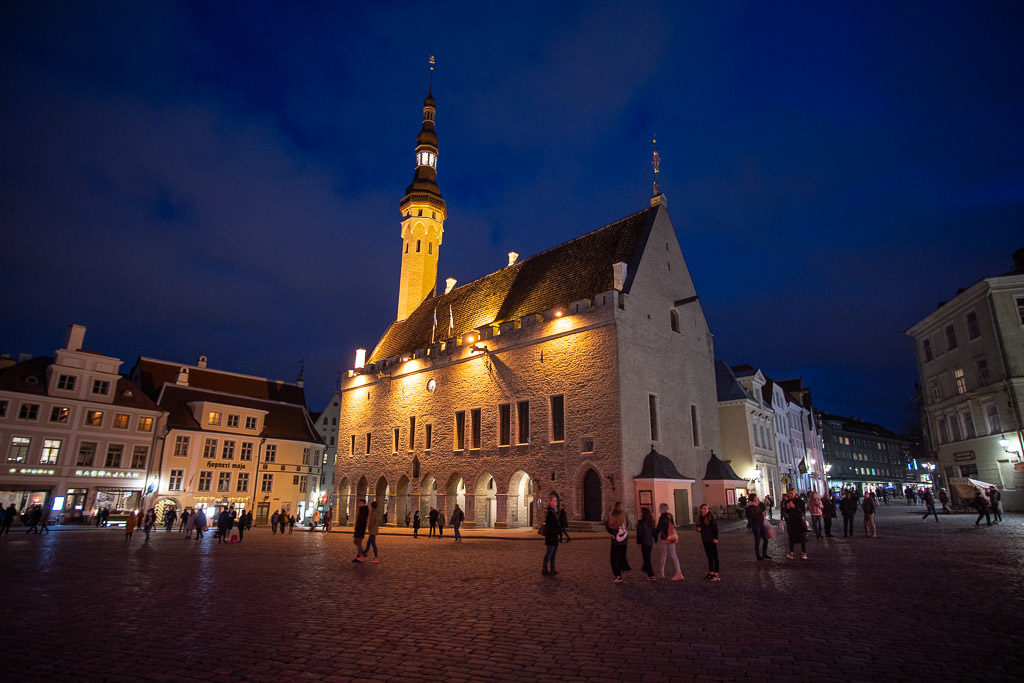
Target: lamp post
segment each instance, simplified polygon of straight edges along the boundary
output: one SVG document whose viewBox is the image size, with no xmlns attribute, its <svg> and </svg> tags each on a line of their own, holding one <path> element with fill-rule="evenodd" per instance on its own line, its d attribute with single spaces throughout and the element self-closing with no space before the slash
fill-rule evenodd
<svg viewBox="0 0 1024 683">
<path fill-rule="evenodd" d="M 1012 443 L 1008 438 L 1002 437 L 999 442 L 1000 447 L 1008 454 L 1012 454 L 1016 457 L 1018 462 L 1020 461 L 1021 453 L 1020 451 L 1011 448 Z"/>
</svg>

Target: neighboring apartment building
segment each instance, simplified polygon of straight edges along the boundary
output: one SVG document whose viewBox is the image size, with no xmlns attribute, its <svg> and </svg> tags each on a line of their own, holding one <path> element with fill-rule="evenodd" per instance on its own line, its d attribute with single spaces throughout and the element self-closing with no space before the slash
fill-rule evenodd
<svg viewBox="0 0 1024 683">
<path fill-rule="evenodd" d="M 915 457 L 917 446 L 912 440 L 896 434 L 878 425 L 855 418 L 849 418 L 819 411 L 816 416 L 821 425 L 826 458 L 830 466 L 829 483 L 831 488 L 854 488 L 860 491 L 884 488 L 892 489 L 895 495 L 902 496 L 907 485 L 915 488 L 930 486 L 930 468 Z"/>
<path fill-rule="evenodd" d="M 34 504 L 42 505 L 51 519 L 59 517 L 62 522 L 90 522 L 97 510 L 108 508 L 112 520 L 122 519 L 142 506 L 155 439 L 162 429 L 164 413 L 142 391 L 119 373 L 122 360 L 82 348 L 86 327 L 72 324 L 68 329 L 64 347 L 56 350 L 55 358 L 41 357 L 23 360 L 0 371 L 0 441 L 6 449 L 4 466 L 0 469 L 0 501 L 5 507 L 12 503 L 20 510 Z"/>
<path fill-rule="evenodd" d="M 728 464 L 737 475 L 748 481 L 748 490 L 755 492 L 762 498 L 769 493 L 774 501 L 780 500 L 781 486 L 779 460 L 776 451 L 774 422 L 775 413 L 771 406 L 771 392 L 765 390 L 768 380 L 761 371 L 748 365 L 731 366 L 720 360 L 715 362 L 722 452 L 721 459 Z"/>
<path fill-rule="evenodd" d="M 133 380 L 169 415 L 154 468 L 155 504 L 161 517 L 165 509 L 206 508 L 209 514 L 217 514 L 226 507 L 253 511 L 255 524 L 263 524 L 274 511 L 283 511 L 301 520 L 312 515 L 321 470 L 324 446 L 307 411 L 302 385 L 207 368 L 207 357 L 201 356 L 195 366 L 140 357 L 132 371 Z"/>
<path fill-rule="evenodd" d="M 637 506 L 668 503 L 682 524 L 692 518 L 692 506 L 700 502 L 701 475 L 719 439 L 712 339 L 662 195 L 657 193 L 645 209 L 524 260 L 511 253 L 507 266 L 462 286 L 436 291 L 437 262 L 446 207 L 436 182 L 437 135 L 434 130 L 435 99 L 428 95 L 416 148 L 417 168 L 401 204 L 402 248 L 398 314 L 364 364 L 358 361 L 343 384 L 336 477 L 341 522 L 352 513 L 355 500 L 375 497 L 385 508 L 389 523 L 402 523 L 417 508 L 424 514 L 433 506 L 448 516 L 458 502 L 470 526 L 525 526 L 533 523 L 549 493 L 558 493 L 572 520 L 601 520 L 614 501 L 622 501 L 635 518 Z M 571 220 L 571 211 L 551 221 Z M 652 483 L 635 486 L 638 477 Z"/>
<path fill-rule="evenodd" d="M 313 414 L 312 417 L 317 430 L 324 443 L 324 451 L 322 459 L 322 467 L 317 489 L 317 504 L 322 515 L 326 510 L 336 507 L 336 495 L 334 483 L 335 462 L 338 451 L 338 428 L 342 399 L 340 391 L 336 390 L 325 406 L 322 412 Z"/>
<path fill-rule="evenodd" d="M 923 394 L 923 410 L 930 451 L 936 455 L 940 478 L 957 502 L 961 494 L 968 496 L 972 494 L 969 478 L 1003 488 L 1003 506 L 1008 510 L 1024 510 L 1024 432 L 1021 404 L 1024 400 L 1024 248 L 1014 252 L 1012 271 L 983 279 L 968 287 L 907 330 L 913 339 Z"/>
<path fill-rule="evenodd" d="M 822 441 L 815 416 L 810 388 L 804 386 L 800 378 L 781 380 L 777 383 L 784 390 L 788 403 L 788 421 L 790 429 L 790 442 L 793 446 L 798 484 L 796 488 L 801 491 L 815 491 L 820 494 L 826 493 L 826 462 L 823 456 Z"/>
</svg>

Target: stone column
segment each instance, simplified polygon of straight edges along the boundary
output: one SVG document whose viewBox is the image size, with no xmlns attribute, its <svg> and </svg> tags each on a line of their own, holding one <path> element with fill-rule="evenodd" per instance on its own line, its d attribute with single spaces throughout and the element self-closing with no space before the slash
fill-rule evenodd
<svg viewBox="0 0 1024 683">
<path fill-rule="evenodd" d="M 464 509 L 465 520 L 464 518 L 464 526 L 468 528 L 472 528 L 476 526 L 476 495 L 468 493 L 464 495 L 465 502 Z"/>
<path fill-rule="evenodd" d="M 398 511 L 397 508 L 397 496 L 393 494 L 387 495 L 388 526 L 398 526 L 398 521 L 396 517 Z"/>
<path fill-rule="evenodd" d="M 408 506 L 410 516 L 410 521 L 415 514 L 415 513 L 420 510 L 420 494 L 408 494 Z M 421 512 L 421 524 L 423 516 L 422 511 Z M 411 520 L 410 525 L 412 524 Z"/>
<path fill-rule="evenodd" d="M 496 509 L 496 518 L 494 522 L 495 528 L 509 528 L 509 516 L 508 511 L 509 499 L 516 500 L 515 496 L 510 497 L 506 494 L 499 493 L 495 495 L 497 500 Z"/>
<path fill-rule="evenodd" d="M 446 515 L 446 493 L 439 491 L 436 495 L 436 499 L 437 501 L 436 506 L 438 511 L 440 515 L 445 516 L 445 524 L 446 528 L 448 519 Z"/>
</svg>

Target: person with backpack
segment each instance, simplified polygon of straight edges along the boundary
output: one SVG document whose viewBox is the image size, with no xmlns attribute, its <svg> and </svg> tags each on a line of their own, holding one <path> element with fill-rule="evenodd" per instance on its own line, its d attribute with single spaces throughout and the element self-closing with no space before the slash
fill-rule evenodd
<svg viewBox="0 0 1024 683">
<path fill-rule="evenodd" d="M 606 530 L 611 536 L 610 559 L 614 583 L 622 583 L 622 572 L 630 570 L 627 559 L 628 535 L 627 518 L 621 502 L 616 501 L 605 525 Z"/>
<path fill-rule="evenodd" d="M 636 539 L 641 548 L 643 561 L 642 569 L 647 575 L 649 581 L 655 581 L 655 578 L 651 558 L 656 530 L 655 521 L 648 507 L 642 507 L 640 518 L 637 523 L 636 532 Z"/>
<path fill-rule="evenodd" d="M 759 501 L 756 494 L 751 494 L 746 509 L 747 528 L 751 529 L 753 536 L 755 553 L 757 561 L 770 559 L 768 552 L 768 530 L 766 526 L 766 505 Z"/>
<path fill-rule="evenodd" d="M 656 561 L 657 573 L 657 578 L 665 578 L 665 564 L 668 558 L 671 557 L 676 571 L 670 580 L 677 581 L 684 579 L 677 553 L 676 546 L 678 539 L 674 518 L 669 512 L 669 507 L 667 503 L 660 503 L 659 508 L 659 518 L 655 536 L 655 542 L 659 549 L 659 556 Z"/>
<path fill-rule="evenodd" d="M 700 535 L 708 563 L 708 572 L 704 579 L 714 582 L 720 582 L 719 570 L 718 537 L 719 533 L 716 519 L 707 504 L 702 504 L 699 509 L 696 530 Z"/>
</svg>

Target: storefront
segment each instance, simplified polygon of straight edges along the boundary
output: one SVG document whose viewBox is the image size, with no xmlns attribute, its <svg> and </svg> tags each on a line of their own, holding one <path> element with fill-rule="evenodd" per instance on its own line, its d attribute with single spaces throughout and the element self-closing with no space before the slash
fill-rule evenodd
<svg viewBox="0 0 1024 683">
<path fill-rule="evenodd" d="M 139 512 L 142 489 L 103 487 L 97 487 L 93 505 L 93 514 L 102 509 L 108 509 L 111 522 L 116 519 L 125 520 L 129 514 Z"/>
<path fill-rule="evenodd" d="M 0 490 L 0 501 L 5 509 L 12 504 L 13 504 L 20 514 L 33 505 L 42 505 L 46 509 L 52 489 L 39 487 L 29 487 L 7 486 Z"/>
</svg>

